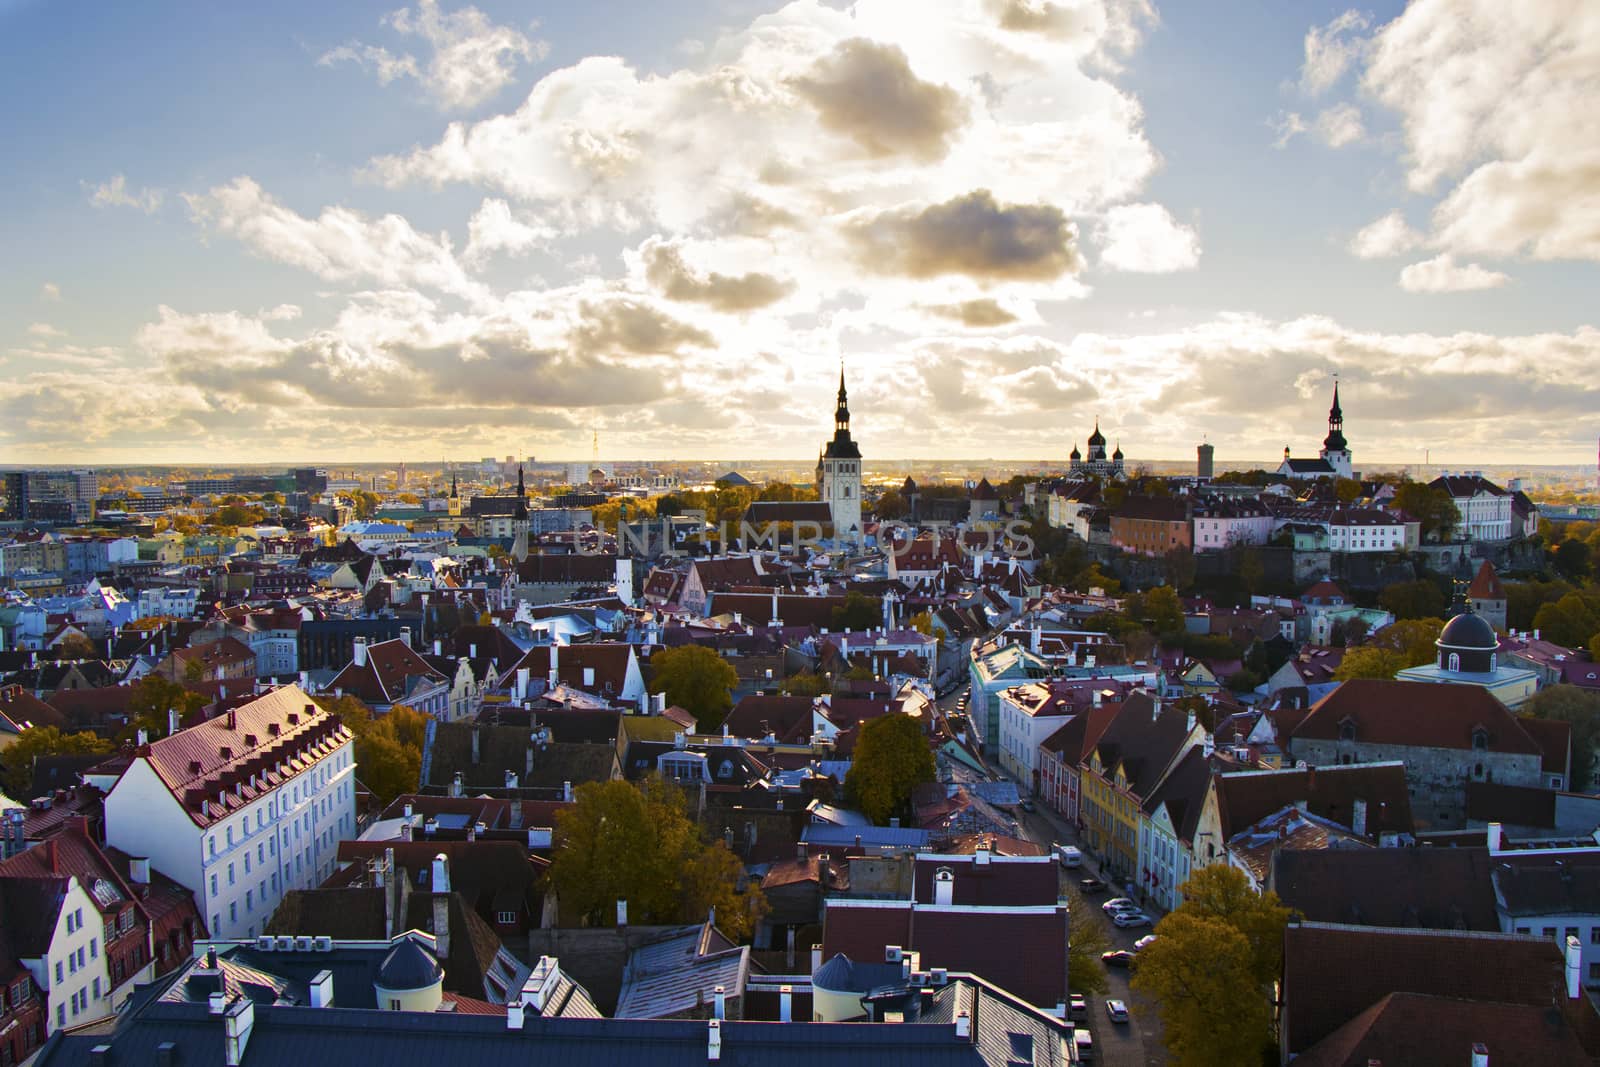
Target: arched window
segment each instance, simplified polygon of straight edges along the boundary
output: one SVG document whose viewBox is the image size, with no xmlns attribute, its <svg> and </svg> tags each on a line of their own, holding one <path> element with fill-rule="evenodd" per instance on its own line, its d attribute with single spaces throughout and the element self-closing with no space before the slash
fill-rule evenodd
<svg viewBox="0 0 1600 1067">
<path fill-rule="evenodd" d="M 1455 672 L 1460 671 L 1460 658 L 1458 653 L 1450 653 L 1448 659 L 1448 670 Z"/>
</svg>

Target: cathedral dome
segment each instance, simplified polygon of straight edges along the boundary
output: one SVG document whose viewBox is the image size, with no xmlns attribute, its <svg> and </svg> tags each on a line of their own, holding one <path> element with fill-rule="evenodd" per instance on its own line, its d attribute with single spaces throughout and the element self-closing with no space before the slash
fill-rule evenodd
<svg viewBox="0 0 1600 1067">
<path fill-rule="evenodd" d="M 1096 422 L 1095 428 L 1088 440 L 1088 444 L 1092 450 L 1097 446 L 1103 449 L 1106 439 L 1100 431 L 1098 426 L 1098 422 Z"/>
<path fill-rule="evenodd" d="M 1495 651 L 1500 643 L 1493 629 L 1488 622 L 1478 615 L 1468 612 L 1453 617 L 1443 628 L 1436 643 L 1438 647 L 1464 651 L 1469 650 Z"/>
<path fill-rule="evenodd" d="M 1070 458 L 1075 461 L 1081 459 L 1082 455 L 1076 443 L 1075 444 L 1070 454 Z"/>
</svg>

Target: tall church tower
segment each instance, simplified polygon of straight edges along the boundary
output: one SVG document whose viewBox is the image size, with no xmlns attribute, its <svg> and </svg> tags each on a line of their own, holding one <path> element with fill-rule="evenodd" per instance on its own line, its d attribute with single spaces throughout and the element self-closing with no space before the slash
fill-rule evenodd
<svg viewBox="0 0 1600 1067">
<path fill-rule="evenodd" d="M 829 506 L 836 540 L 860 542 L 862 538 L 861 485 L 861 452 L 851 436 L 849 425 L 850 415 L 842 366 L 836 407 L 834 436 L 825 446 L 819 458 L 816 474 L 819 499 Z"/>
<path fill-rule="evenodd" d="M 1352 467 L 1352 458 L 1348 443 L 1343 433 L 1343 415 L 1336 381 L 1332 405 L 1329 414 L 1329 432 L 1324 442 L 1320 455 L 1329 465 L 1337 476 L 1348 479 L 1353 478 Z"/>
</svg>

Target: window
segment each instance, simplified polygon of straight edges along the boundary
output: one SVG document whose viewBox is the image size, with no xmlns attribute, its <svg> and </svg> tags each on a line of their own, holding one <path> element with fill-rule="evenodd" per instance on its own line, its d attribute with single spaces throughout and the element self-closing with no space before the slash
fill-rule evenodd
<svg viewBox="0 0 1600 1067">
<path fill-rule="evenodd" d="M 247 912 L 253 911 L 254 890 L 247 890 L 246 895 L 246 908 Z"/>
<path fill-rule="evenodd" d="M 66 1023 L 66 1004 L 57 1004 L 57 1027 L 63 1027 Z"/>
<path fill-rule="evenodd" d="M 1600 962 L 1593 962 L 1589 964 L 1588 975 L 1590 981 L 1600 981 Z"/>
<path fill-rule="evenodd" d="M 1567 927 L 1565 930 L 1565 934 L 1562 942 L 1565 943 L 1565 939 L 1570 937 L 1575 939 L 1579 938 L 1580 930 L 1578 927 Z"/>
<path fill-rule="evenodd" d="M 64 981 L 63 964 L 59 959 L 55 964 L 55 980 L 57 984 L 59 984 Z"/>
<path fill-rule="evenodd" d="M 91 937 L 89 947 L 89 954 L 90 958 L 98 958 L 98 939 Z"/>
<path fill-rule="evenodd" d="M 516 919 L 515 911 L 498 911 L 497 920 L 501 925 L 511 925 L 515 923 Z"/>
<path fill-rule="evenodd" d="M 237 922 L 237 901 L 231 901 L 229 906 L 230 918 L 230 922 Z"/>
<path fill-rule="evenodd" d="M 210 892 L 214 897 L 218 892 L 218 876 L 214 871 L 210 876 Z"/>
<path fill-rule="evenodd" d="M 1554 938 L 1556 934 L 1556 927 L 1543 927 L 1542 936 L 1549 938 Z"/>
<path fill-rule="evenodd" d="M 401 1011 L 401 1000 L 394 998 L 390 998 L 388 1004 L 389 1010 L 394 1011 Z"/>
<path fill-rule="evenodd" d="M 228 866 L 228 884 L 231 886 L 235 884 L 235 869 L 234 864 L 230 862 Z"/>
<path fill-rule="evenodd" d="M 94 999 L 99 999 L 101 994 L 101 983 L 99 977 L 94 977 L 92 984 L 92 995 Z"/>
</svg>

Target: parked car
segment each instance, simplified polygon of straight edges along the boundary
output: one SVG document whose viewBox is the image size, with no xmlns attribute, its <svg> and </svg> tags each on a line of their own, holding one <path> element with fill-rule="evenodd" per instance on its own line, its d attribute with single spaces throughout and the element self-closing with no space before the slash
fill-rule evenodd
<svg viewBox="0 0 1600 1067">
<path fill-rule="evenodd" d="M 1141 911 L 1119 911 L 1112 914 L 1112 921 L 1119 928 L 1133 928 L 1154 925 L 1151 917 Z"/>
<path fill-rule="evenodd" d="M 1134 952 L 1142 951 L 1157 940 L 1156 935 L 1152 934 L 1139 938 L 1134 944 Z"/>
<path fill-rule="evenodd" d="M 1118 897 L 1104 902 L 1101 906 L 1103 911 L 1109 914 L 1115 911 L 1132 909 L 1133 910 L 1138 910 L 1139 906 L 1136 901 L 1129 898 Z"/>
<path fill-rule="evenodd" d="M 1108 967 L 1119 967 L 1126 968 L 1130 966 L 1136 958 L 1136 953 L 1126 950 L 1115 950 L 1102 953 L 1101 958 L 1103 964 Z"/>
<path fill-rule="evenodd" d="M 1106 885 L 1104 882 L 1096 878 L 1088 877 L 1079 880 L 1078 884 L 1081 892 L 1085 894 L 1094 894 L 1105 891 Z"/>
<path fill-rule="evenodd" d="M 1110 1020 L 1115 1023 L 1128 1023 L 1130 1019 L 1129 1012 L 1125 1003 L 1119 999 L 1108 999 L 1105 1003 L 1106 1012 Z"/>
<path fill-rule="evenodd" d="M 1079 1021 L 1087 1021 L 1088 1011 L 1087 998 L 1081 994 L 1070 994 L 1068 1014 L 1069 1019 Z"/>
<path fill-rule="evenodd" d="M 1023 798 L 1019 803 L 1021 810 L 1028 813 L 1032 813 L 1037 810 L 1034 802 L 1030 799 Z"/>
<path fill-rule="evenodd" d="M 1083 855 L 1080 849 L 1070 845 L 1060 844 L 1055 848 L 1060 866 L 1066 868 L 1076 868 L 1081 866 L 1083 862 Z"/>
</svg>

